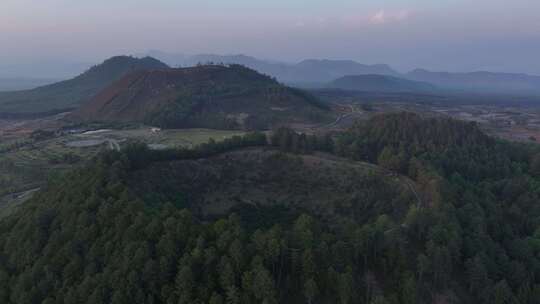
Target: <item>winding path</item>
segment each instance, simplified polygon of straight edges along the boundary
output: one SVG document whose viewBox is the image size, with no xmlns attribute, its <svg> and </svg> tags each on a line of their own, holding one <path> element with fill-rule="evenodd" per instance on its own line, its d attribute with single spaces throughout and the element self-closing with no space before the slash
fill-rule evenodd
<svg viewBox="0 0 540 304">
<path fill-rule="evenodd" d="M 368 168 L 382 174 L 389 176 L 394 176 L 399 179 L 402 184 L 405 184 L 414 196 L 416 200 L 418 208 L 422 208 L 423 204 L 421 197 L 416 189 L 415 184 L 409 177 L 402 175 L 397 174 L 397 173 L 384 168 L 375 164 L 361 161 L 356 161 L 336 156 L 328 153 L 320 152 L 316 152 L 315 155 L 324 158 L 331 160 L 337 161 L 346 162 L 353 166 L 357 167 Z"/>
</svg>

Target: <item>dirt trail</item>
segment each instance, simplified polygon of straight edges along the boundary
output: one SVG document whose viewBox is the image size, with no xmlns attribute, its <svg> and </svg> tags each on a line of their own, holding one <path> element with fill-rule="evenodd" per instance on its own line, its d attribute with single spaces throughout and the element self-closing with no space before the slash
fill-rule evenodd
<svg viewBox="0 0 540 304">
<path fill-rule="evenodd" d="M 345 158 L 340 157 L 327 153 L 317 152 L 313 155 L 323 158 L 339 162 L 345 162 L 354 167 L 367 168 L 377 172 L 389 176 L 395 176 L 403 184 L 409 189 L 416 199 L 418 208 L 422 208 L 423 204 L 422 200 L 417 190 L 414 182 L 409 177 L 402 175 L 396 173 L 375 164 L 359 161 L 350 160 Z"/>
<path fill-rule="evenodd" d="M 119 144 L 117 140 L 113 139 L 108 139 L 109 149 L 112 150 L 120 151 L 120 149 L 121 149 Z"/>
</svg>

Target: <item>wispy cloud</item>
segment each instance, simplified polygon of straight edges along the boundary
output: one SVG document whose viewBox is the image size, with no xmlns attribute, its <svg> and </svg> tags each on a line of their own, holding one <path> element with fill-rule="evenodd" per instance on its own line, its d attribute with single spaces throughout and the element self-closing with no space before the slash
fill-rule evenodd
<svg viewBox="0 0 540 304">
<path fill-rule="evenodd" d="M 303 20 L 299 20 L 295 22 L 294 26 L 297 27 L 302 28 L 306 26 L 306 24 Z"/>
<path fill-rule="evenodd" d="M 409 10 L 387 11 L 385 10 L 380 10 L 370 15 L 368 19 L 370 24 L 377 25 L 395 22 L 403 21 L 409 19 L 411 16 L 411 11 Z"/>
<path fill-rule="evenodd" d="M 386 10 L 382 9 L 369 13 L 360 13 L 348 15 L 342 18 L 342 25 L 346 27 L 356 28 L 360 27 L 377 26 L 388 24 L 397 23 L 405 21 L 409 19 L 413 16 L 413 11 L 408 9 L 396 10 Z"/>
<path fill-rule="evenodd" d="M 374 24 L 384 24 L 386 21 L 386 14 L 384 10 L 381 10 L 369 17 L 369 23 Z"/>
</svg>

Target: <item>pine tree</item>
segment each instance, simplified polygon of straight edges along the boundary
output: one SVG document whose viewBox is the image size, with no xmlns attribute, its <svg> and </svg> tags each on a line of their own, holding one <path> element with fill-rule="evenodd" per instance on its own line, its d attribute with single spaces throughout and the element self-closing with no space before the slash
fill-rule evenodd
<svg viewBox="0 0 540 304">
<path fill-rule="evenodd" d="M 175 284 L 176 282 L 176 293 L 179 300 L 179 304 L 182 303 L 186 304 L 191 302 L 193 296 L 194 280 L 193 274 L 191 268 L 188 266 L 182 266 L 176 277 Z"/>
<path fill-rule="evenodd" d="M 240 302 L 240 295 L 238 289 L 235 287 L 237 286 L 231 286 L 227 289 L 226 294 L 226 303 L 229 304 L 239 304 Z"/>
<path fill-rule="evenodd" d="M 339 274 L 338 282 L 339 286 L 338 288 L 339 292 L 340 303 L 343 304 L 349 304 L 351 301 L 353 290 L 353 281 L 352 270 L 348 268 L 347 272 Z"/>
<path fill-rule="evenodd" d="M 485 287 L 488 280 L 488 275 L 484 265 L 481 258 L 477 256 L 473 259 L 467 260 L 465 264 L 466 270 L 468 276 L 469 286 L 470 291 L 473 292 L 478 291 Z"/>
<path fill-rule="evenodd" d="M 214 293 L 210 299 L 209 302 L 209 304 L 223 304 L 223 297 L 219 294 L 218 293 Z"/>
<path fill-rule="evenodd" d="M 493 303 L 496 304 L 512 304 L 514 300 L 514 297 L 512 291 L 505 280 L 501 280 L 503 281 L 500 281 L 494 286 L 493 291 Z"/>
<path fill-rule="evenodd" d="M 312 302 L 317 296 L 319 292 L 318 287 L 314 279 L 310 278 L 305 282 L 304 287 L 304 294 L 306 298 L 308 304 L 311 304 Z"/>
<path fill-rule="evenodd" d="M 401 299 L 402 299 L 401 303 L 406 304 L 413 304 L 417 303 L 417 290 L 416 281 L 413 275 L 411 274 L 406 274 L 402 282 L 401 289 Z"/>
</svg>

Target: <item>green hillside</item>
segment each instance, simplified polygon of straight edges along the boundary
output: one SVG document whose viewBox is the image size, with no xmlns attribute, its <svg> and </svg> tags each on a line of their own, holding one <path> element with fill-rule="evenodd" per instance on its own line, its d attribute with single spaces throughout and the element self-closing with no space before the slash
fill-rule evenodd
<svg viewBox="0 0 540 304">
<path fill-rule="evenodd" d="M 119 79 L 128 73 L 138 70 L 153 69 L 164 69 L 169 67 L 163 63 L 150 57 L 140 58 L 142 59 L 126 56 L 117 56 L 109 59 L 72 79 L 40 87 L 30 90 L 7 92 L 0 92 L 0 113 L 37 113 L 57 111 L 76 108 L 114 81 Z"/>
</svg>

